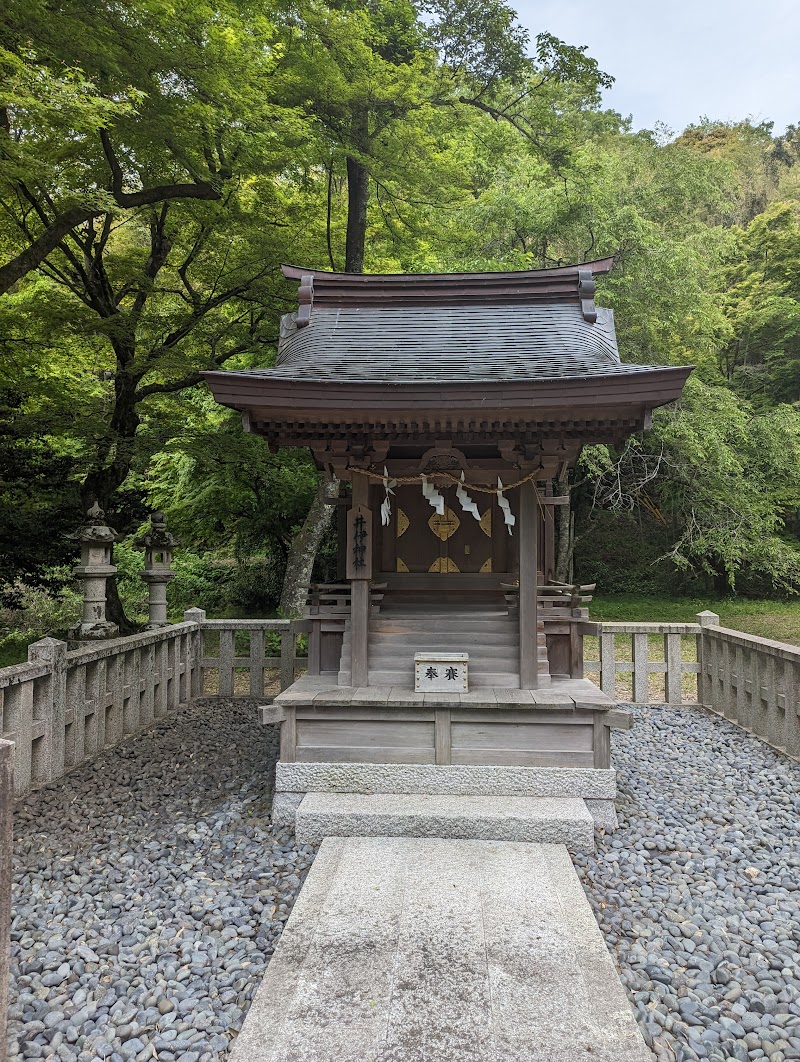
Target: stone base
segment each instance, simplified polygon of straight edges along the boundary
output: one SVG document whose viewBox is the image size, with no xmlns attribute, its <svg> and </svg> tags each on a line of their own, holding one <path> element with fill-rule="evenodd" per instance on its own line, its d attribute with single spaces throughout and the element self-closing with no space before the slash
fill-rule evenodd
<svg viewBox="0 0 800 1062">
<path fill-rule="evenodd" d="M 272 806 L 272 822 L 274 826 L 294 829 L 297 810 L 305 795 L 304 793 L 292 793 L 276 792 L 273 797 Z"/>
<path fill-rule="evenodd" d="M 616 772 L 612 769 L 485 766 L 359 763 L 279 763 L 276 769 L 276 790 L 273 800 L 273 823 L 285 827 L 294 827 L 297 809 L 305 793 L 401 795 L 487 797 L 519 797 L 580 798 L 597 826 L 611 832 L 617 825 L 614 801 L 616 794 Z"/>
<path fill-rule="evenodd" d="M 69 630 L 67 636 L 70 641 L 92 641 L 115 638 L 119 636 L 119 626 L 109 621 L 100 621 L 93 623 L 82 623 Z"/>
<path fill-rule="evenodd" d="M 615 805 L 613 800 L 604 800 L 586 799 L 585 804 L 594 821 L 595 826 L 609 832 L 614 832 L 619 826 Z"/>
</svg>

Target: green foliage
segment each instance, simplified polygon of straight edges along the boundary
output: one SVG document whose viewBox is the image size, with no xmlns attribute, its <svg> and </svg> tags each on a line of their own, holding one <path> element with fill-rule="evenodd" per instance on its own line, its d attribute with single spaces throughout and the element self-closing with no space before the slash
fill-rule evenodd
<svg viewBox="0 0 800 1062">
<path fill-rule="evenodd" d="M 38 586 L 18 580 L 6 589 L 5 604 L 0 605 L 0 667 L 22 662 L 27 659 L 27 645 L 44 637 L 63 638 L 69 628 L 79 621 L 81 610 L 81 597 L 73 583 L 70 568 L 62 567 L 41 572 Z"/>
<path fill-rule="evenodd" d="M 204 370 L 272 365 L 282 314 L 293 308 L 293 293 L 279 275 L 281 260 L 385 272 L 533 268 L 613 254 L 617 268 L 601 283 L 598 301 L 615 309 L 622 356 L 632 362 L 696 365 L 683 402 L 657 413 L 652 431 L 618 454 L 590 447 L 573 482 L 580 575 L 616 587 L 800 590 L 797 513 L 800 497 L 800 138 L 794 127 L 777 139 L 768 123 L 702 121 L 675 138 L 661 130 L 632 133 L 618 114 L 602 110 L 600 93 L 611 81 L 581 45 L 558 41 L 543 28 L 531 39 L 503 0 L 302 0 L 294 5 L 166 3 L 11 0 L 2 13 L 0 65 L 0 310 L 0 559 L 7 602 L 27 600 L 17 623 L 27 630 L 36 609 L 55 621 L 75 546 L 63 536 L 78 524 L 80 507 L 99 497 L 113 525 L 128 536 L 116 549 L 122 604 L 140 621 L 146 613 L 140 554 L 131 544 L 149 509 L 162 508 L 182 543 L 168 600 L 176 617 L 188 606 L 270 613 L 277 603 L 285 558 L 315 491 L 317 473 L 308 455 L 291 450 L 274 453 L 211 400 L 200 375 Z M 336 577 L 332 535 L 317 559 L 316 579 Z"/>
</svg>

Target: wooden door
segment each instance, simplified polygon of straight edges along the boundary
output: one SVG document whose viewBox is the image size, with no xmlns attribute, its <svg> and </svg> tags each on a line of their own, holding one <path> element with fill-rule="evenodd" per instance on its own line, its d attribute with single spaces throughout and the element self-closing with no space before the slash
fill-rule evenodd
<svg viewBox="0 0 800 1062">
<path fill-rule="evenodd" d="M 471 514 L 463 511 L 455 495 L 456 487 L 439 488 L 445 499 L 445 511 L 441 516 L 435 512 L 416 485 L 409 485 L 397 489 L 396 542 L 396 570 L 401 572 L 428 573 L 475 573 L 492 571 L 492 537 L 493 495 L 475 493 L 473 497 L 481 515 L 480 522 Z"/>
</svg>

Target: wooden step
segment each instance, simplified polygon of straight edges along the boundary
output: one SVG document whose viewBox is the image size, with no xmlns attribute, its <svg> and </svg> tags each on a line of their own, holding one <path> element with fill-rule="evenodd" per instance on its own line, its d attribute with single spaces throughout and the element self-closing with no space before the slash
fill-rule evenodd
<svg viewBox="0 0 800 1062">
<path fill-rule="evenodd" d="M 436 645 L 456 648 L 461 645 L 481 645 L 487 648 L 497 646 L 519 647 L 519 632 L 466 632 L 453 632 L 446 630 L 435 630 Z M 369 645 L 376 648 L 385 645 L 412 645 L 422 641 L 427 644 L 428 638 L 418 632 L 405 632 L 382 628 L 378 629 L 370 628 Z"/>
<path fill-rule="evenodd" d="M 518 672 L 503 671 L 501 672 L 486 672 L 475 674 L 470 673 L 469 680 L 469 689 L 499 688 L 506 689 L 519 689 L 519 676 Z M 413 672 L 396 669 L 374 669 L 370 668 L 368 686 L 395 686 L 405 689 L 414 689 Z M 351 677 L 349 671 L 339 671 L 337 683 L 341 686 L 351 686 Z M 545 678 L 549 680 L 549 674 L 540 668 L 539 676 L 541 680 Z"/>
</svg>

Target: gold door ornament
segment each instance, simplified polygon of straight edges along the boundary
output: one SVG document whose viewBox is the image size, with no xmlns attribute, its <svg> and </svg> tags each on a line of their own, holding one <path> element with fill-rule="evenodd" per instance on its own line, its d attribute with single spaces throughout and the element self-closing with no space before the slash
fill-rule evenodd
<svg viewBox="0 0 800 1062">
<path fill-rule="evenodd" d="M 491 539 L 492 536 L 492 515 L 491 504 L 480 518 L 479 524 L 484 534 Z"/>
<path fill-rule="evenodd" d="M 409 526 L 410 522 L 408 517 L 402 509 L 398 508 L 397 510 L 396 527 L 396 537 L 399 538 L 405 533 Z"/>
<path fill-rule="evenodd" d="M 434 514 L 428 521 L 429 526 L 435 535 L 443 542 L 448 540 L 458 529 L 460 525 L 460 521 L 457 515 L 448 507 L 446 507 L 444 514 Z"/>
<path fill-rule="evenodd" d="M 458 573 L 460 569 L 452 558 L 448 557 L 438 557 L 429 568 L 429 573 Z"/>
</svg>

